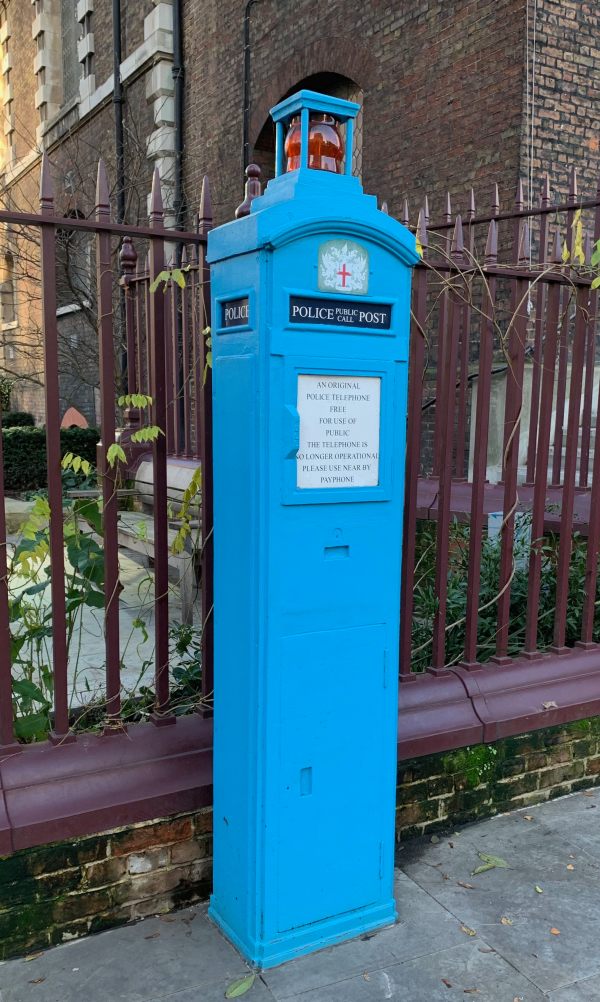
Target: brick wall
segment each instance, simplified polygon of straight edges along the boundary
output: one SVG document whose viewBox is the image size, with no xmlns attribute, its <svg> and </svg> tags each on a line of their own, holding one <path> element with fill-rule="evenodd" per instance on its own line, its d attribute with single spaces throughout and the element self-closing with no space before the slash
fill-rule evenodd
<svg viewBox="0 0 600 1002">
<path fill-rule="evenodd" d="M 207 897 L 210 885 L 211 828 L 212 816 L 209 811 L 139 825 L 73 841 L 18 852 L 0 861 L 0 958 L 41 950 L 51 945 L 176 908 Z"/>
<path fill-rule="evenodd" d="M 0 860 L 0 959 L 45 949 L 51 945 L 171 910 L 208 897 L 211 880 L 211 853 L 212 813 L 209 809 L 63 843 L 22 851 Z M 399 840 L 446 829 L 452 830 L 459 824 L 556 797 L 600 782 L 600 719 L 594 719 L 468 749 L 406 761 L 399 765 L 397 796 L 397 835 Z"/>
<path fill-rule="evenodd" d="M 460 750 L 443 755 L 433 755 L 401 763 L 398 772 L 397 805 L 397 833 L 401 839 L 456 826 L 457 822 L 465 822 L 524 807 L 600 783 L 600 718 L 593 718 L 562 727 L 539 731 L 494 743 Z"/>
<path fill-rule="evenodd" d="M 518 177 L 524 71 L 525 5 L 518 0 L 461 0 L 453 5 L 436 0 L 419 0 L 417 4 L 357 5 L 351 0 L 331 0 L 326 4 L 297 0 L 292 20 L 287 5 L 265 0 L 251 8 L 252 107 L 250 137 L 254 145 L 272 106 L 305 77 L 327 71 L 351 79 L 364 94 L 363 176 L 366 189 L 388 200 L 392 213 L 400 213 L 403 195 L 409 195 L 415 208 L 426 190 L 432 197 L 432 210 L 440 215 L 445 189 L 450 189 L 458 208 L 465 208 L 470 183 L 486 194 L 496 179 L 512 197 Z M 241 194 L 242 59 L 243 0 L 220 0 L 219 4 L 192 0 L 185 5 L 186 93 L 186 182 L 191 206 L 199 191 L 202 172 L 208 172 L 213 186 L 217 221 L 230 219 Z"/>
<path fill-rule="evenodd" d="M 600 168 L 598 113 L 600 96 L 597 83 L 600 72 L 600 8 L 591 0 L 537 0 L 537 17 L 534 24 L 534 1 L 529 0 L 529 96 L 533 95 L 533 106 L 528 104 L 525 90 L 521 168 L 523 177 L 527 177 L 531 163 L 540 184 L 542 173 L 549 172 L 553 191 L 564 198 L 568 190 L 569 167 L 578 167 L 581 191 L 588 197 L 596 190 Z M 534 201 L 539 200 L 540 192 L 537 184 L 533 192 Z"/>
</svg>

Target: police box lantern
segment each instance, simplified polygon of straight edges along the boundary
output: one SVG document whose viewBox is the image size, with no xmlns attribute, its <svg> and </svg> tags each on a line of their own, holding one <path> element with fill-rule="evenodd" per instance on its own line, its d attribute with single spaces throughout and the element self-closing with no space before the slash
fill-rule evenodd
<svg viewBox="0 0 600 1002">
<path fill-rule="evenodd" d="M 276 135 L 276 176 L 252 203 L 250 215 L 211 231 L 208 244 L 213 301 L 214 543 L 215 551 L 214 887 L 209 914 L 252 963 L 263 968 L 394 921 L 393 871 L 397 724 L 398 624 L 411 268 L 417 259 L 414 237 L 367 196 L 352 171 L 353 125 L 359 105 L 304 90 L 272 109 Z"/>
</svg>

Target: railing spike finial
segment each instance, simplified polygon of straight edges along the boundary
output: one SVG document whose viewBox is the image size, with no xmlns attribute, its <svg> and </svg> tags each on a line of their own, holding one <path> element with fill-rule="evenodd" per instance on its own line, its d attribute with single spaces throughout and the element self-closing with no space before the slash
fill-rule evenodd
<svg viewBox="0 0 600 1002">
<path fill-rule="evenodd" d="M 541 207 L 547 207 L 550 203 L 551 199 L 551 195 L 550 178 L 548 173 L 546 173 L 543 184 L 541 200 Z"/>
<path fill-rule="evenodd" d="M 387 201 L 383 200 L 385 201 L 382 201 L 380 209 L 384 214 L 389 215 L 389 210 Z"/>
<path fill-rule="evenodd" d="M 181 256 L 181 263 L 182 267 L 186 267 L 188 263 L 188 254 L 186 245 L 184 245 L 182 249 Z"/>
<path fill-rule="evenodd" d="M 419 211 L 417 227 L 417 236 L 422 250 L 423 258 L 427 252 L 428 241 L 427 225 L 426 223 L 425 208 L 423 208 Z"/>
<path fill-rule="evenodd" d="M 96 215 L 110 215 L 110 201 L 108 179 L 104 162 L 101 158 L 98 163 L 95 202 Z"/>
<path fill-rule="evenodd" d="M 473 188 L 471 188 L 470 191 L 468 215 L 468 219 L 471 220 L 476 216 L 476 210 L 475 193 Z"/>
<path fill-rule="evenodd" d="M 425 225 L 428 225 L 430 220 L 429 200 L 427 194 L 425 194 L 424 201 L 424 213 Z"/>
<path fill-rule="evenodd" d="M 497 223 L 495 219 L 491 219 L 489 225 L 485 253 L 485 265 L 492 265 L 496 263 L 498 254 L 498 246 Z"/>
<path fill-rule="evenodd" d="M 198 231 L 200 235 L 206 236 L 208 232 L 213 226 L 213 213 L 209 177 L 205 175 L 202 182 L 199 210 L 198 225 Z"/>
<path fill-rule="evenodd" d="M 119 256 L 121 270 L 124 275 L 132 275 L 136 270 L 138 262 L 138 256 L 131 237 L 127 235 L 124 236 Z"/>
<path fill-rule="evenodd" d="M 515 199 L 515 207 L 516 211 L 522 211 L 524 207 L 524 197 L 523 182 L 522 178 L 519 178 L 517 188 Z"/>
<path fill-rule="evenodd" d="M 408 200 L 405 196 L 403 203 L 402 217 L 401 222 L 407 227 L 409 227 L 410 217 Z"/>
<path fill-rule="evenodd" d="M 449 192 L 447 192 L 446 197 L 446 201 L 445 222 L 450 223 L 452 219 L 451 197 Z"/>
<path fill-rule="evenodd" d="M 162 221 L 164 213 L 160 173 L 156 166 L 153 175 L 150 204 L 150 223 Z"/>
<path fill-rule="evenodd" d="M 569 186 L 569 194 L 568 201 L 571 203 L 575 203 L 577 201 L 578 191 L 577 168 L 573 166 L 570 173 Z"/>
<path fill-rule="evenodd" d="M 456 216 L 451 245 L 451 256 L 455 259 L 462 260 L 464 253 L 464 240 L 462 223 L 462 219 L 460 213 Z"/>
<path fill-rule="evenodd" d="M 42 156 L 40 182 L 40 193 L 39 200 L 42 213 L 52 213 L 54 208 L 54 188 L 48 155 L 45 151 Z"/>
<path fill-rule="evenodd" d="M 499 215 L 500 211 L 500 206 L 499 187 L 497 181 L 494 185 L 494 188 L 492 198 L 492 214 L 495 216 Z"/>
<path fill-rule="evenodd" d="M 519 234 L 518 255 L 517 259 L 519 264 L 528 263 L 530 258 L 530 245 L 529 226 L 526 219 L 521 225 Z"/>
<path fill-rule="evenodd" d="M 254 199 L 262 194 L 262 186 L 260 181 L 261 171 L 260 167 L 256 164 L 252 163 L 247 166 L 245 171 L 247 179 L 245 185 L 245 196 L 243 202 L 239 205 L 235 211 L 235 218 L 239 219 L 249 215 L 251 210 L 252 203 Z"/>
</svg>

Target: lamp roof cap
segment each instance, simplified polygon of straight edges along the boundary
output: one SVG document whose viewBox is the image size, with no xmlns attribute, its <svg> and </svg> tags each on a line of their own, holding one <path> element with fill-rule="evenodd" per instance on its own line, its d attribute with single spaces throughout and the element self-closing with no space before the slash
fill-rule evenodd
<svg viewBox="0 0 600 1002">
<path fill-rule="evenodd" d="M 270 112 L 274 122 L 286 123 L 293 117 L 298 115 L 306 108 L 313 112 L 328 114 L 334 117 L 337 121 L 342 122 L 355 118 L 361 106 L 354 102 L 308 90 L 302 90 L 287 98 L 272 108 Z"/>
</svg>

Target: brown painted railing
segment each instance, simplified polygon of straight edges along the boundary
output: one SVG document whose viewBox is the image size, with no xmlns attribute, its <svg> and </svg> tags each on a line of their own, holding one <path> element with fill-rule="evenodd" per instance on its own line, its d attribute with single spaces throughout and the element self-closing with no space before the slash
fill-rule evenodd
<svg viewBox="0 0 600 1002">
<path fill-rule="evenodd" d="M 112 223 L 107 179 L 103 164 L 99 164 L 95 214 L 91 220 L 56 215 L 48 160 L 44 157 L 41 176 L 40 214 L 0 211 L 0 224 L 24 226 L 38 232 L 44 354 L 48 497 L 50 510 L 49 555 L 51 596 L 53 703 L 51 742 L 62 745 L 73 740 L 66 624 L 65 536 L 60 442 L 59 333 L 56 292 L 58 281 L 57 232 L 86 231 L 95 238 L 98 369 L 101 428 L 98 471 L 102 505 L 102 549 L 104 557 L 104 650 L 98 650 L 98 666 L 105 666 L 105 729 L 108 735 L 121 728 L 120 590 L 118 533 L 119 477 L 125 471 L 107 461 L 108 448 L 117 441 L 116 413 L 118 391 L 151 395 L 151 412 L 143 417 L 130 408 L 122 442 L 128 443 L 127 433 L 148 422 L 165 431 L 142 451 L 152 450 L 154 597 L 153 623 L 155 656 L 153 719 L 157 725 L 176 721 L 170 706 L 168 542 L 169 508 L 167 465 L 170 454 L 196 460 L 203 470 L 202 539 L 202 606 L 197 625 L 204 628 L 203 706 L 210 707 L 212 699 L 212 562 L 210 542 L 212 530 L 211 487 L 211 377 L 207 368 L 204 329 L 210 323 L 207 267 L 205 261 L 206 235 L 211 226 L 208 184 L 203 189 L 198 233 L 165 230 L 159 174 L 154 177 L 148 228 Z M 0 632 L 0 749 L 15 748 L 13 724 L 10 606 L 15 597 L 8 594 L 6 526 L 4 516 L 4 471 L 0 454 Z M 116 317 L 119 307 L 118 249 L 119 245 L 126 324 L 127 373 L 124 386 L 118 384 L 122 348 L 118 345 Z M 167 248 L 174 248 L 186 279 L 184 289 L 169 281 L 166 291 L 149 292 L 152 281 L 167 268 Z M 146 271 L 137 271 L 138 245 L 149 250 Z"/>
<path fill-rule="evenodd" d="M 203 185 L 198 232 L 164 230 L 160 183 L 155 175 L 148 227 L 113 224 L 105 176 L 100 166 L 94 219 L 57 217 L 46 163 L 39 214 L 0 211 L 0 223 L 30 228 L 40 234 L 46 384 L 54 700 L 51 741 L 18 745 L 13 728 L 10 601 L 0 441 L 0 852 L 211 803 L 212 673 L 212 484 L 211 369 L 206 364 L 206 329 L 210 324 L 206 236 L 212 224 L 208 184 Z M 596 618 L 598 556 L 600 544 L 600 365 L 597 361 L 597 294 L 591 290 L 590 250 L 600 235 L 600 196 L 580 202 L 574 181 L 566 204 L 552 205 L 547 184 L 538 209 L 525 208 L 521 187 L 513 210 L 501 213 L 497 190 L 489 214 L 477 215 L 473 196 L 463 222 L 447 205 L 442 222 L 431 224 L 426 203 L 416 228 L 425 253 L 413 282 L 400 655 L 401 688 L 398 748 L 402 757 L 454 748 L 600 712 L 600 624 Z M 105 675 L 104 720 L 95 733 L 74 733 L 68 698 L 69 679 L 65 638 L 65 548 L 60 464 L 58 338 L 56 310 L 56 230 L 87 231 L 95 240 L 102 447 L 100 451 L 104 564 L 104 642 L 97 654 Z M 120 378 L 123 350 L 127 354 L 122 391 L 152 395 L 151 422 L 165 431 L 152 445 L 154 545 L 154 706 L 150 721 L 123 726 L 118 529 L 119 484 L 105 453 L 116 437 L 115 374 Z M 173 462 L 202 468 L 200 608 L 193 613 L 202 633 L 202 687 L 196 712 L 179 718 L 171 705 L 168 635 L 170 616 L 168 583 L 169 467 Z M 131 458 L 130 475 L 141 452 L 131 445 L 131 433 L 147 418 L 130 407 L 120 439 Z M 149 291 L 159 272 L 181 267 L 186 286 L 168 280 L 166 290 Z M 572 227 L 580 206 L 586 265 L 571 259 L 579 243 Z M 564 240 L 572 256 L 563 261 Z"/>
<path fill-rule="evenodd" d="M 600 416 L 597 294 L 592 288 L 592 247 L 600 237 L 600 188 L 594 199 L 579 200 L 574 171 L 567 203 L 552 205 L 547 179 L 538 208 L 525 208 L 521 183 L 513 211 L 501 213 L 496 189 L 491 213 L 477 217 L 472 193 L 465 230 L 460 214 L 452 219 L 449 200 L 443 222 L 428 224 L 428 206 L 421 210 L 416 228 L 425 256 L 415 271 L 412 312 L 400 668 L 401 681 L 412 682 L 424 671 L 436 675 L 458 668 L 473 671 L 485 665 L 510 666 L 520 656 L 535 660 L 548 652 L 556 656 L 600 640 L 600 622 L 594 622 L 599 535 L 597 497 L 600 487 L 596 432 Z M 577 591 L 572 563 L 576 545 L 578 558 L 585 548 L 585 585 Z M 462 600 L 449 609 L 449 590 L 464 589 Z M 540 605 L 542 584 L 545 603 L 552 592 L 552 609 Z M 427 559 L 418 539 L 424 536 L 429 546 Z M 482 563 L 486 564 L 485 588 L 482 583 Z M 489 565 L 491 556 L 495 563 L 492 581 Z"/>
</svg>

